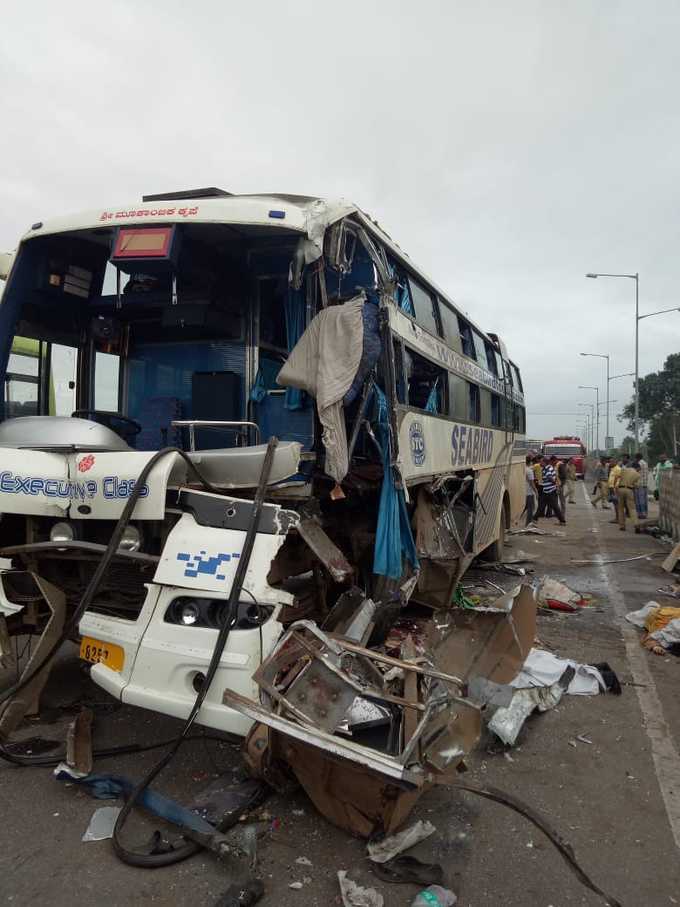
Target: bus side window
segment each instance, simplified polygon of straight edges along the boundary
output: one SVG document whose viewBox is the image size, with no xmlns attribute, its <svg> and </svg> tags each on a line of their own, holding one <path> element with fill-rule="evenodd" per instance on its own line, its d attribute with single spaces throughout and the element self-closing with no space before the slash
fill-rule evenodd
<svg viewBox="0 0 680 907">
<path fill-rule="evenodd" d="M 481 420 L 480 388 L 476 384 L 468 383 L 469 393 L 469 408 L 468 417 L 471 422 L 479 423 Z"/>
<path fill-rule="evenodd" d="M 498 428 L 502 427 L 502 401 L 499 395 L 491 393 L 490 408 L 490 417 L 491 425 Z"/>
<path fill-rule="evenodd" d="M 441 326 L 439 320 L 438 310 L 436 297 L 432 294 L 422 285 L 409 275 L 409 283 L 411 295 L 415 309 L 415 317 L 418 324 L 431 333 L 436 336 L 441 336 Z"/>
<path fill-rule="evenodd" d="M 445 413 L 447 408 L 447 372 L 407 347 L 405 351 L 406 372 L 408 380 L 408 405 L 417 408 L 433 413 Z"/>
<path fill-rule="evenodd" d="M 448 307 L 444 301 L 440 299 L 439 306 L 439 311 L 443 329 L 443 335 L 447 345 L 460 354 L 462 350 L 460 327 L 457 313 Z"/>
<path fill-rule="evenodd" d="M 497 376 L 499 375 L 495 354 L 492 346 L 487 342 L 485 342 L 485 346 L 486 360 L 489 371 L 493 374 Z"/>
<path fill-rule="evenodd" d="M 495 373 L 501 378 L 502 378 L 504 374 L 503 365 L 503 361 L 501 356 L 498 352 L 494 350 L 493 353 L 496 364 L 496 369 Z"/>
<path fill-rule="evenodd" d="M 523 388 L 519 371 L 517 367 L 512 363 L 510 363 L 511 374 L 512 374 L 514 385 L 518 391 L 523 392 Z"/>
<path fill-rule="evenodd" d="M 459 330 L 462 345 L 463 353 L 470 358 L 475 359 L 475 350 L 471 326 L 460 316 L 458 316 Z"/>
<path fill-rule="evenodd" d="M 41 342 L 30 338 L 15 337 L 9 357 L 5 379 L 4 395 L 5 405 L 5 418 L 38 415 L 40 411 L 40 379 L 41 365 L 44 355 Z"/>
<path fill-rule="evenodd" d="M 487 360 L 486 351 L 483 339 L 479 333 L 473 330 L 473 337 L 476 356 L 477 361 L 482 368 L 487 368 Z"/>
<path fill-rule="evenodd" d="M 406 404 L 407 400 L 406 385 L 406 381 L 404 369 L 404 365 L 403 348 L 401 342 L 395 337 L 393 337 L 394 366 L 395 370 L 395 379 L 397 399 L 398 403 L 402 404 Z"/>
<path fill-rule="evenodd" d="M 452 373 L 449 373 L 448 377 L 449 393 L 449 408 L 448 413 L 451 418 L 466 420 L 468 416 L 469 404 L 469 394 L 466 380 Z"/>
</svg>

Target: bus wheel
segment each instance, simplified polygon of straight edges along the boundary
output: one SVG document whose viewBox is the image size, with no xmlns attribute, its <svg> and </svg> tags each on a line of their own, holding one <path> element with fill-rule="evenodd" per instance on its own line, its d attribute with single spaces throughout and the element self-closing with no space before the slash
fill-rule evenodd
<svg viewBox="0 0 680 907">
<path fill-rule="evenodd" d="M 482 552 L 481 559 L 492 562 L 501 562 L 503 559 L 508 526 L 507 525 L 507 516 L 504 504 L 501 509 L 499 532 L 498 538 Z"/>
</svg>

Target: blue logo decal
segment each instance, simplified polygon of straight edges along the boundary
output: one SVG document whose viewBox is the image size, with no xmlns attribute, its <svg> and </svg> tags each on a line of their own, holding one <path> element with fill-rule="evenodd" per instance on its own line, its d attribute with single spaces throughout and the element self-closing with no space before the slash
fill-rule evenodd
<svg viewBox="0 0 680 907">
<path fill-rule="evenodd" d="M 219 553 L 214 556 L 207 556 L 206 551 L 203 550 L 196 554 L 192 554 L 185 552 L 178 553 L 176 559 L 187 563 L 184 572 L 184 577 L 195 578 L 200 574 L 212 575 L 218 580 L 225 580 L 225 574 L 217 572 L 223 563 L 240 558 L 240 553 Z"/>
<path fill-rule="evenodd" d="M 411 423 L 409 430 L 409 437 L 411 454 L 414 465 L 419 466 L 423 465 L 426 457 L 426 453 L 424 436 L 421 422 L 415 421 Z"/>
</svg>

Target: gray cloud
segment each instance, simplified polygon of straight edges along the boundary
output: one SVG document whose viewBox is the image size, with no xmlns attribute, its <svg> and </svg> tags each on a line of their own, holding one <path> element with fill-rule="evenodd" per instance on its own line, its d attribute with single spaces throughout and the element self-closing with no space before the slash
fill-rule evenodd
<svg viewBox="0 0 680 907">
<path fill-rule="evenodd" d="M 578 351 L 611 352 L 613 374 L 633 369 L 633 285 L 625 281 L 585 281 L 586 270 L 641 271 L 641 311 L 670 307 L 678 301 L 677 229 L 678 49 L 680 6 L 661 0 L 646 8 L 635 2 L 420 2 L 252 2 L 247 6 L 233 2 L 49 3 L 40 1 L 4 9 L 0 48 L 3 119 L 0 248 L 11 248 L 31 222 L 69 211 L 126 203 L 146 192 L 213 184 L 238 192 L 275 190 L 350 197 L 377 219 L 411 256 L 484 328 L 501 333 L 524 374 L 529 413 L 570 413 L 595 394 L 575 389 L 577 384 L 604 384 L 604 362 L 579 358 Z M 656 370 L 677 346 L 680 313 L 648 320 L 641 325 L 641 372 Z M 575 429 L 576 416 L 529 416 L 529 433 L 536 438 Z M 631 396 L 630 378 L 614 383 L 615 411 Z"/>
</svg>

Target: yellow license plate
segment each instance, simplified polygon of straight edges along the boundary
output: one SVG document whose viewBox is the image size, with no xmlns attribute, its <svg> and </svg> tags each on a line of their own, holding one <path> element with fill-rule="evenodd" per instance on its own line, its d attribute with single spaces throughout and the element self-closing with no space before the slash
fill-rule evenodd
<svg viewBox="0 0 680 907">
<path fill-rule="evenodd" d="M 83 637 L 81 641 L 80 650 L 80 655 L 81 659 L 94 664 L 101 663 L 113 670 L 119 672 L 122 670 L 124 662 L 124 652 L 123 648 L 117 645 L 103 642 L 93 638 L 87 637 Z"/>
</svg>

